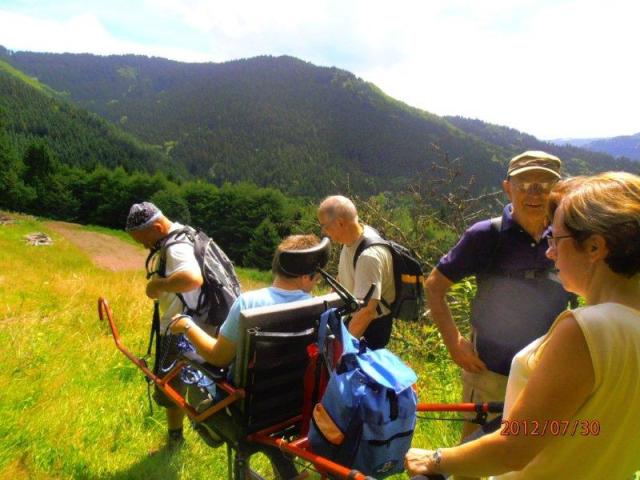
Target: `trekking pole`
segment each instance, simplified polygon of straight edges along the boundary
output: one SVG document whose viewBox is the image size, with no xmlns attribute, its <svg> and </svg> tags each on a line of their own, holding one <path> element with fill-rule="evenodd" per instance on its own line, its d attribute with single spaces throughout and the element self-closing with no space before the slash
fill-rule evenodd
<svg viewBox="0 0 640 480">
<path fill-rule="evenodd" d="M 115 343 L 118 349 L 147 375 L 151 378 L 155 377 L 155 376 L 142 361 L 128 350 L 121 341 L 120 336 L 114 321 L 112 311 L 108 304 L 107 300 L 102 297 L 100 297 L 98 301 L 98 311 L 100 320 L 107 320 Z"/>
</svg>

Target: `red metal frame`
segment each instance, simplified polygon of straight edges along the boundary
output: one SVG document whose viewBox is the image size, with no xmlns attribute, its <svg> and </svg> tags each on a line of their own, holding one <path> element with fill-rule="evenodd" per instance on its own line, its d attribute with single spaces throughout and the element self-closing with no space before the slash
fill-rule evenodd
<svg viewBox="0 0 640 480">
<path fill-rule="evenodd" d="M 166 376 L 160 378 L 151 371 L 143 360 L 131 353 L 123 344 L 113 318 L 112 310 L 105 299 L 101 297 L 98 301 L 98 311 L 100 319 L 108 321 L 117 348 L 131 361 L 152 381 L 178 406 L 191 418 L 197 422 L 201 422 L 222 409 L 244 397 L 246 392 L 224 381 L 216 381 L 216 386 L 226 391 L 229 395 L 224 399 L 200 413 L 176 390 L 169 383 L 182 369 L 187 363 L 183 361 L 178 362 Z M 324 478 L 329 475 L 343 479 L 366 480 L 370 478 L 358 471 L 350 469 L 312 452 L 307 437 L 300 437 L 290 441 L 286 440 L 277 435 L 288 428 L 293 427 L 301 422 L 301 416 L 300 415 L 262 430 L 247 437 L 247 441 L 278 448 L 287 453 L 303 459 L 311 463 L 314 467 Z M 416 411 L 423 412 L 475 412 L 490 413 L 495 412 L 495 404 L 486 403 L 484 404 L 466 403 L 450 404 L 436 403 L 419 403 Z"/>
<path fill-rule="evenodd" d="M 98 301 L 98 312 L 101 320 L 107 320 L 111 330 L 117 348 L 131 361 L 139 368 L 140 368 L 151 381 L 161 389 L 161 391 L 186 413 L 192 420 L 199 422 L 204 421 L 212 415 L 245 396 L 244 389 L 237 389 L 227 382 L 223 381 L 218 381 L 217 386 L 228 393 L 227 397 L 200 413 L 190 404 L 186 400 L 181 394 L 172 387 L 170 383 L 173 378 L 180 373 L 186 362 L 182 361 L 177 363 L 168 374 L 161 378 L 154 374 L 143 360 L 137 357 L 126 348 L 120 338 L 118 330 L 113 319 L 113 314 L 111 309 L 108 304 L 107 300 L 101 297 Z"/>
<path fill-rule="evenodd" d="M 417 412 L 470 412 L 475 413 L 479 411 L 483 413 L 497 413 L 502 410 L 496 410 L 491 403 L 475 404 L 477 403 L 460 403 L 454 404 L 432 403 L 419 403 L 417 406 Z"/>
</svg>

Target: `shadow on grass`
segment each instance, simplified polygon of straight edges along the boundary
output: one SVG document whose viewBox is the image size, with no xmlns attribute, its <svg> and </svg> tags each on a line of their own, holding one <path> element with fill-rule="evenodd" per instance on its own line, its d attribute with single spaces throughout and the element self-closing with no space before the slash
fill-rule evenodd
<svg viewBox="0 0 640 480">
<path fill-rule="evenodd" d="M 170 447 L 166 446 L 142 458 L 136 463 L 130 466 L 125 470 L 111 473 L 97 477 L 102 480 L 178 480 L 181 476 L 179 473 L 182 463 L 182 456 L 188 454 L 188 450 L 183 449 L 178 451 Z"/>
</svg>

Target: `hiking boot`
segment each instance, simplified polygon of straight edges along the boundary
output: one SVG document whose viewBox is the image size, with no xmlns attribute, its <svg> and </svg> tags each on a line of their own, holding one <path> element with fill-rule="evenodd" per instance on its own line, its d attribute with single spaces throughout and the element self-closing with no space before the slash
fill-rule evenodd
<svg viewBox="0 0 640 480">
<path fill-rule="evenodd" d="M 163 446 L 150 449 L 147 454 L 150 456 L 154 456 L 158 455 L 165 454 L 171 455 L 178 452 L 185 444 L 185 438 L 181 435 L 168 435 L 167 441 Z"/>
<path fill-rule="evenodd" d="M 185 438 L 182 436 L 175 438 L 170 437 L 168 438 L 166 448 L 172 452 L 174 452 L 182 448 L 185 444 Z"/>
<path fill-rule="evenodd" d="M 181 440 L 175 440 L 167 441 L 167 443 L 160 447 L 156 447 L 148 450 L 148 456 L 152 457 L 155 456 L 166 455 L 170 456 L 180 451 L 185 444 L 185 440 L 183 439 Z"/>
<path fill-rule="evenodd" d="M 199 423 L 193 422 L 192 425 L 194 430 L 198 433 L 201 438 L 209 447 L 213 448 L 217 448 L 225 443 L 223 440 L 214 430 L 210 428 L 204 423 Z"/>
</svg>

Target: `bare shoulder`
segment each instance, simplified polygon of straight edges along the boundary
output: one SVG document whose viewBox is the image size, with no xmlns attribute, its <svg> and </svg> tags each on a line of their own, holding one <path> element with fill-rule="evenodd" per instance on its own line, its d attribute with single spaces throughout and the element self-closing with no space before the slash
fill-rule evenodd
<svg viewBox="0 0 640 480">
<path fill-rule="evenodd" d="M 569 311 L 564 313 L 556 322 L 549 333 L 537 355 L 537 372 L 548 378 L 555 378 L 563 382 L 573 383 L 577 379 L 581 384 L 594 384 L 594 370 L 590 350 L 584 334 L 580 325 L 573 313 Z"/>
</svg>

